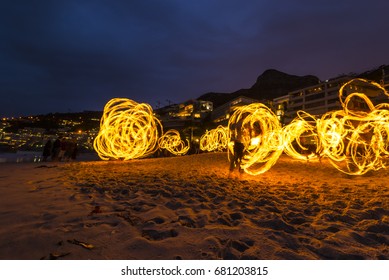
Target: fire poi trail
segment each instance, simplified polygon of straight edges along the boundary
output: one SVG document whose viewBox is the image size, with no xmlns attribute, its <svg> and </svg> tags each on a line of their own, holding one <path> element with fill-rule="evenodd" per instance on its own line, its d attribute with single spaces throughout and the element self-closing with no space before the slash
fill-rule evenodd
<svg viewBox="0 0 389 280">
<path fill-rule="evenodd" d="M 259 103 L 255 103 L 237 108 L 229 120 L 227 129 L 221 126 L 209 131 L 201 137 L 200 146 L 202 150 L 213 151 L 229 148 L 229 157 L 233 155 L 233 144 L 230 137 L 238 128 L 242 134 L 245 148 L 245 154 L 241 164 L 243 170 L 247 173 L 257 175 L 265 172 L 273 166 L 283 152 L 293 158 L 301 160 L 328 158 L 332 165 L 340 171 L 350 175 L 361 175 L 371 170 L 386 168 L 389 151 L 389 103 L 384 103 L 374 106 L 370 99 L 363 93 L 356 92 L 346 95 L 343 89 L 356 81 L 363 82 L 381 91 L 388 96 L 386 90 L 378 84 L 361 79 L 354 79 L 343 85 L 339 91 L 339 99 L 342 106 L 341 110 L 327 112 L 319 118 L 303 111 L 299 111 L 296 118 L 286 126 L 282 127 L 275 114 L 266 105 Z M 176 155 L 185 155 L 189 149 L 189 142 L 185 143 L 181 138 L 178 131 L 170 130 L 164 134 L 161 122 L 154 116 L 150 105 L 144 103 L 140 104 L 126 98 L 118 98 L 110 100 L 105 107 L 99 133 L 94 142 L 94 148 L 102 159 L 106 160 L 111 158 L 127 160 L 149 156 L 159 148 L 166 149 Z M 357 99 L 365 103 L 366 110 L 355 109 L 352 102 Z"/>
<path fill-rule="evenodd" d="M 386 162 L 389 155 L 389 103 L 383 103 L 375 106 L 365 94 L 356 92 L 344 97 L 344 88 L 354 82 L 359 81 L 375 87 L 388 96 L 386 90 L 378 84 L 361 79 L 354 79 L 345 84 L 340 88 L 339 97 L 342 106 L 342 110 L 327 112 L 320 119 L 303 111 L 299 111 L 296 118 L 289 124 L 281 128 L 274 114 L 264 105 L 251 104 L 240 108 L 234 113 L 229 122 L 230 132 L 236 125 L 240 126 L 246 136 L 245 144 L 246 154 L 244 158 L 242 167 L 246 173 L 257 175 L 265 172 L 275 163 L 282 152 L 296 159 L 312 159 L 326 157 L 330 160 L 331 164 L 340 171 L 350 175 L 362 175 L 369 171 L 386 168 Z M 352 102 L 357 97 L 367 105 L 365 111 L 353 109 Z M 261 139 L 254 141 L 258 144 L 253 145 L 253 139 Z M 229 150 L 233 154 L 233 149 Z"/>
<path fill-rule="evenodd" d="M 188 140 L 186 140 L 186 143 L 182 140 L 178 131 L 173 129 L 171 129 L 166 132 L 158 141 L 159 148 L 168 150 L 171 153 L 175 155 L 184 155 L 189 151 L 190 145 Z"/>
<path fill-rule="evenodd" d="M 229 141 L 228 140 L 228 128 L 220 125 L 219 126 L 206 132 L 205 134 L 201 136 L 200 141 L 200 149 L 203 151 L 209 151 L 207 152 L 216 151 L 222 151 L 226 149 Z"/>
<path fill-rule="evenodd" d="M 150 105 L 143 103 L 139 104 L 132 100 L 124 98 L 116 98 L 111 100 L 105 105 L 102 117 L 100 123 L 100 129 L 98 134 L 94 141 L 94 147 L 101 159 L 106 160 L 113 158 L 126 160 L 145 157 L 155 152 L 158 146 L 159 131 L 162 131 L 162 126 L 160 122 L 154 115 Z"/>
</svg>

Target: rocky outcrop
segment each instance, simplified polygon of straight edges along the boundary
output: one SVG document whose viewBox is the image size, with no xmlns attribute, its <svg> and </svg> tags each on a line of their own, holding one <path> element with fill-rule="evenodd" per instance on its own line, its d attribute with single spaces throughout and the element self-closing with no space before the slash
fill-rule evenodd
<svg viewBox="0 0 389 280">
<path fill-rule="evenodd" d="M 270 69 L 265 71 L 258 77 L 256 82 L 251 88 L 241 89 L 231 93 L 216 93 L 212 92 L 204 94 L 197 99 L 202 100 L 212 101 L 215 108 L 239 96 L 244 96 L 259 100 L 270 100 L 288 94 L 288 92 L 301 88 L 317 84 L 320 80 L 316 77 L 311 75 L 303 76 L 290 75 L 274 69 Z"/>
<path fill-rule="evenodd" d="M 244 96 L 263 101 L 264 100 L 270 100 L 287 94 L 292 91 L 314 85 L 320 82 L 318 77 L 312 75 L 300 76 L 292 75 L 273 69 L 268 69 L 259 76 L 254 84 L 249 88 L 240 89 L 231 93 L 218 93 L 212 92 L 204 94 L 197 99 L 202 100 L 212 101 L 215 108 L 239 96 Z M 382 82 L 383 75 L 387 75 L 389 72 L 389 65 L 382 65 L 359 74 L 357 73 L 350 73 L 346 76 L 368 79 L 380 83 Z M 341 76 L 346 74 L 342 74 Z"/>
</svg>

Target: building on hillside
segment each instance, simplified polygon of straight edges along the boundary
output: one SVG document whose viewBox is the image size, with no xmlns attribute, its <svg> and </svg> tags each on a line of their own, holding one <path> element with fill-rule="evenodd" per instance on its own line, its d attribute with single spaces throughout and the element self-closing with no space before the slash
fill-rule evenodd
<svg viewBox="0 0 389 280">
<path fill-rule="evenodd" d="M 290 92 L 289 94 L 289 104 L 287 112 L 288 119 L 285 122 L 289 122 L 296 117 L 298 111 L 302 110 L 313 115 L 321 115 L 329 111 L 334 110 L 340 109 L 339 94 L 339 90 L 341 86 L 345 83 L 351 79 L 348 77 L 342 77 L 320 83 L 317 85 L 308 87 Z"/>
<path fill-rule="evenodd" d="M 302 110 L 312 115 L 319 116 L 329 111 L 342 109 L 339 97 L 339 90 L 343 85 L 354 78 L 345 76 L 338 78 L 328 80 L 317 85 L 293 91 L 289 93 L 289 105 L 286 113 L 287 117 L 286 124 L 296 117 L 298 111 Z M 384 102 L 388 102 L 388 97 L 380 90 L 375 86 L 358 80 L 356 80 L 343 89 L 343 96 L 345 97 L 349 94 L 357 92 L 366 94 L 375 105 Z M 354 98 L 349 105 L 362 110 L 368 109 L 366 104 L 361 98 Z"/>
<path fill-rule="evenodd" d="M 382 76 L 381 85 L 384 86 L 384 87 L 388 92 L 389 88 L 389 73 L 386 74 L 383 68 Z"/>
<path fill-rule="evenodd" d="M 284 125 L 287 118 L 287 117 L 286 113 L 288 108 L 289 102 L 289 95 L 285 95 L 283 96 L 278 97 L 274 99 L 273 100 L 273 110 L 281 124 Z"/>
<path fill-rule="evenodd" d="M 212 122 L 216 125 L 222 125 L 226 126 L 230 117 L 235 109 L 240 106 L 248 105 L 254 103 L 258 103 L 261 101 L 243 96 L 240 96 L 214 109 L 211 116 Z"/>
<path fill-rule="evenodd" d="M 180 104 L 175 104 L 171 105 L 155 110 L 157 116 L 161 121 L 163 125 L 165 131 L 169 129 L 175 129 L 179 130 L 183 129 L 188 126 L 192 125 L 196 125 L 198 126 L 210 115 L 213 110 L 213 103 L 209 101 L 195 100 L 190 100 Z"/>
</svg>

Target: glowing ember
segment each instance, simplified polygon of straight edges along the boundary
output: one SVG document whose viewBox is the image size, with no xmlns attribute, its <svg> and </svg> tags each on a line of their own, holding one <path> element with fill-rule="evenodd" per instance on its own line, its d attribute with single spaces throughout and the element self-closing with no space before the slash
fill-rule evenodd
<svg viewBox="0 0 389 280">
<path fill-rule="evenodd" d="M 203 151 L 222 151 L 226 149 L 227 148 L 228 140 L 228 131 L 227 127 L 224 127 L 220 125 L 216 128 L 208 131 L 200 138 L 200 149 Z"/>
<path fill-rule="evenodd" d="M 150 105 L 143 103 L 139 104 L 129 99 L 123 98 L 116 98 L 111 100 L 105 105 L 103 115 L 100 124 L 100 130 L 94 141 L 94 148 L 97 152 L 100 158 L 104 160 L 112 159 L 121 159 L 126 160 L 145 157 L 156 151 L 159 131 L 162 131 L 162 126 L 158 119 L 153 116 L 153 112 Z"/>
<path fill-rule="evenodd" d="M 161 149 L 165 149 L 175 155 L 185 155 L 188 151 L 190 147 L 188 139 L 187 141 L 186 139 L 186 143 L 182 140 L 178 131 L 173 129 L 170 129 L 172 130 L 169 130 L 158 140 L 158 144 Z"/>
</svg>

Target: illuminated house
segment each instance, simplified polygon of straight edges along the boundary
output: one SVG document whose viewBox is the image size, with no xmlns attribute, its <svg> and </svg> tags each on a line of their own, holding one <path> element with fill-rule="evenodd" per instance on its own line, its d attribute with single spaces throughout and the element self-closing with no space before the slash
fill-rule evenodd
<svg viewBox="0 0 389 280">
<path fill-rule="evenodd" d="M 313 115 L 319 116 L 329 111 L 341 109 L 339 98 L 339 90 L 341 86 L 353 78 L 345 76 L 343 77 L 337 78 L 325 81 L 316 85 L 293 91 L 289 93 L 289 102 L 287 112 L 286 111 L 287 118 L 286 123 L 290 122 L 296 115 L 297 111 L 302 110 Z M 379 91 L 376 87 L 362 82 L 356 81 L 343 90 L 346 97 L 348 93 L 357 92 L 364 93 L 376 104 L 388 101 L 388 97 L 383 94 L 383 91 Z M 353 100 L 355 108 L 363 110 L 365 109 L 366 105 L 363 101 Z"/>
<path fill-rule="evenodd" d="M 339 94 L 339 90 L 342 85 L 351 78 L 345 77 L 341 78 L 335 79 L 321 83 L 317 85 L 297 90 L 289 93 L 289 98 L 288 115 L 292 120 L 296 115 L 297 111 L 302 110 L 314 115 L 321 115 L 331 110 L 335 110 L 340 109 Z"/>
<path fill-rule="evenodd" d="M 235 109 L 240 106 L 246 105 L 254 103 L 258 103 L 261 101 L 243 96 L 241 96 L 228 102 L 214 109 L 211 117 L 213 122 L 217 125 L 226 125 L 228 124 L 228 120 L 232 114 Z"/>
<path fill-rule="evenodd" d="M 180 104 L 175 104 L 171 105 L 158 109 L 155 111 L 158 117 L 161 121 L 165 130 L 168 129 L 181 129 L 193 125 L 199 125 L 203 122 L 205 118 L 209 116 L 213 110 L 213 103 L 209 101 L 195 100 L 190 100 Z"/>
<path fill-rule="evenodd" d="M 176 116 L 182 119 L 204 119 L 209 113 L 213 111 L 213 103 L 209 101 L 193 100 L 191 100 L 186 102 L 179 105 L 179 108 L 177 114 L 176 112 Z"/>
<path fill-rule="evenodd" d="M 383 77 L 381 81 L 381 83 L 385 88 L 388 92 L 389 89 L 389 74 L 384 75 L 386 74 L 384 73 L 383 72 Z"/>
<path fill-rule="evenodd" d="M 273 109 L 278 119 L 281 123 L 283 126 L 285 123 L 285 119 L 289 118 L 288 117 L 286 113 L 288 108 L 289 102 L 289 95 L 283 95 L 285 96 L 278 97 L 274 99 L 273 100 Z"/>
</svg>

